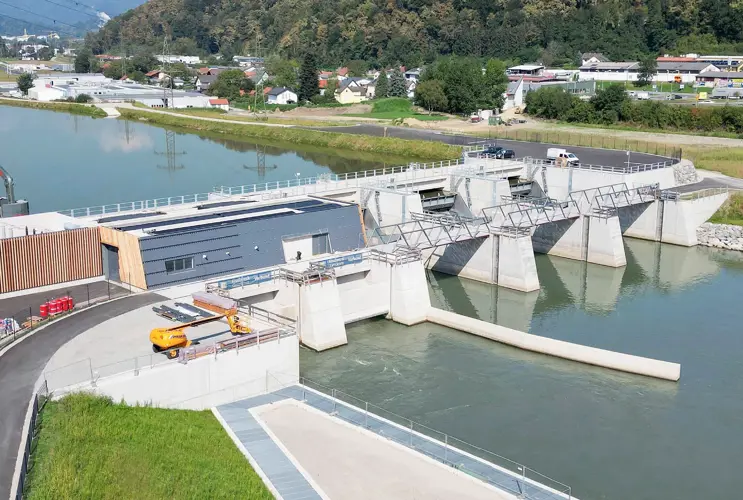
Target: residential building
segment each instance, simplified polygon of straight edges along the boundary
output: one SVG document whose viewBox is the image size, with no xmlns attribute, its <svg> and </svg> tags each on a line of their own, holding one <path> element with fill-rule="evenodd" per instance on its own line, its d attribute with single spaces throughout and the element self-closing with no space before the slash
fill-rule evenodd
<svg viewBox="0 0 743 500">
<path fill-rule="evenodd" d="M 541 76 L 545 68 L 544 66 L 536 64 L 524 64 L 511 67 L 507 69 L 507 74 L 512 75 L 520 75 L 537 76 Z"/>
<path fill-rule="evenodd" d="M 367 94 L 368 88 L 368 83 L 361 83 L 359 78 L 347 78 L 339 82 L 339 86 L 336 92 L 336 100 L 341 103 L 346 104 L 359 103 L 367 100 L 370 98 Z"/>
<path fill-rule="evenodd" d="M 588 52 L 581 55 L 581 65 L 583 66 L 594 63 L 600 63 L 611 62 L 608 58 L 601 53 L 597 52 Z"/>
<path fill-rule="evenodd" d="M 202 60 L 197 56 L 170 55 L 165 56 L 161 55 L 155 56 L 158 61 L 165 63 L 181 63 L 189 65 L 200 64 Z"/>
<path fill-rule="evenodd" d="M 505 96 L 505 100 L 503 108 L 504 111 L 514 108 L 522 108 L 524 104 L 524 80 L 523 77 L 515 81 L 509 82 Z"/>
<path fill-rule="evenodd" d="M 283 87 L 276 87 L 270 89 L 266 94 L 268 104 L 277 104 L 281 105 L 288 104 L 294 104 L 298 102 L 298 98 L 296 93 L 287 88 Z"/>
<path fill-rule="evenodd" d="M 203 92 L 207 91 L 213 82 L 217 80 L 217 76 L 212 75 L 208 74 L 201 74 L 196 77 L 194 84 L 195 89 L 199 92 Z"/>
<path fill-rule="evenodd" d="M 240 67 L 257 66 L 264 66 L 264 58 L 260 57 L 250 56 L 233 56 L 233 61 L 237 63 Z"/>
<path fill-rule="evenodd" d="M 214 99 L 209 99 L 209 103 L 210 107 L 218 109 L 221 109 L 225 111 L 229 111 L 229 102 L 227 99 L 219 98 L 212 98 Z"/>
<path fill-rule="evenodd" d="M 417 82 L 420 78 L 422 72 L 422 68 L 414 68 L 407 70 L 404 73 L 405 80 Z"/>
</svg>

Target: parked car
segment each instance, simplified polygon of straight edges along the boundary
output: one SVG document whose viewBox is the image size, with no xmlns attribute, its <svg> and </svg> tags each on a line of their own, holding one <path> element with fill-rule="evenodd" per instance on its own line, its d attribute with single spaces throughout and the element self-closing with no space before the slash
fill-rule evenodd
<svg viewBox="0 0 743 500">
<path fill-rule="evenodd" d="M 483 154 L 495 156 L 496 159 L 500 159 L 515 158 L 515 152 L 512 150 L 497 146 L 488 146 L 483 152 Z"/>
<path fill-rule="evenodd" d="M 581 162 L 578 157 L 572 153 L 565 150 L 561 148 L 549 148 L 547 152 L 547 159 L 551 162 L 557 163 L 559 161 L 568 164 L 577 165 Z"/>
<path fill-rule="evenodd" d="M 509 149 L 504 149 L 502 153 L 502 158 L 507 159 L 512 159 L 516 157 L 515 153 L 513 150 Z"/>
</svg>

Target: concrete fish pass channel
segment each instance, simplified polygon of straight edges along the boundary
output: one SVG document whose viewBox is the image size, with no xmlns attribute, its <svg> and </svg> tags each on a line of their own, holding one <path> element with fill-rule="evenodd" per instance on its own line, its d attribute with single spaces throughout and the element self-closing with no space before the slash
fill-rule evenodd
<svg viewBox="0 0 743 500">
<path fill-rule="evenodd" d="M 685 185 L 682 194 L 676 189 L 696 176 L 689 161 L 659 157 L 657 163 L 614 166 L 579 165 L 564 166 L 537 159 L 504 160 L 482 153 L 484 146 L 468 148 L 458 160 L 259 185 L 218 188 L 207 194 L 95 207 L 15 218 L 12 223 L 40 232 L 97 230 L 97 238 L 86 238 L 101 249 L 100 269 L 93 272 L 140 289 L 181 295 L 205 291 L 268 310 L 295 321 L 300 342 L 318 352 L 347 343 L 345 324 L 381 315 L 405 325 L 429 321 L 528 350 L 626 372 L 675 381 L 680 378 L 680 364 L 639 357 L 544 338 L 432 308 L 427 289 L 425 268 L 524 292 L 539 290 L 534 252 L 614 267 L 625 266 L 624 236 L 687 246 L 697 245 L 696 231 L 728 198 L 727 190 L 698 190 Z"/>
</svg>

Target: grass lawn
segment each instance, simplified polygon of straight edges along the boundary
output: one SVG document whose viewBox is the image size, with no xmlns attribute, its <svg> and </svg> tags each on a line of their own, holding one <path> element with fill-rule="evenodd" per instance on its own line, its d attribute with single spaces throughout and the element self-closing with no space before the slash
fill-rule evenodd
<svg viewBox="0 0 743 500">
<path fill-rule="evenodd" d="M 627 90 L 638 91 L 647 91 L 652 92 L 654 91 L 661 92 L 686 93 L 693 94 L 697 92 L 690 83 L 684 84 L 683 90 L 679 86 L 683 84 L 673 83 L 669 83 L 663 82 L 662 84 L 657 82 L 642 86 L 637 86 L 632 82 L 624 83 L 626 82 L 604 81 L 596 80 L 596 88 L 601 89 L 613 84 L 619 84 L 625 86 Z M 653 89 L 653 85 L 656 85 L 656 89 Z"/>
<path fill-rule="evenodd" d="M 177 109 L 175 110 L 167 110 L 170 112 L 199 117 L 216 118 L 234 121 L 258 124 L 263 123 L 269 123 L 312 127 L 343 126 L 349 124 L 340 122 L 315 120 L 296 118 L 282 118 L 270 116 L 248 116 L 228 115 L 223 110 L 217 109 Z"/>
<path fill-rule="evenodd" d="M 712 217 L 709 221 L 714 223 L 729 224 L 743 226 L 743 194 L 732 194 L 729 199 Z"/>
<path fill-rule="evenodd" d="M 181 498 L 198 499 L 269 499 L 273 497 L 211 412 L 135 407 L 112 403 L 109 399 L 83 394 L 72 394 L 56 402 L 49 402 L 41 415 L 41 428 L 30 474 L 26 499 L 177 499 Z"/>
</svg>

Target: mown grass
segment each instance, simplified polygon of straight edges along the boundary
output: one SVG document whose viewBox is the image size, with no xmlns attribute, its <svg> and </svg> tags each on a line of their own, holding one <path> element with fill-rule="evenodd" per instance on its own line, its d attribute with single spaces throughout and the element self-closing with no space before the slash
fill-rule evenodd
<svg viewBox="0 0 743 500">
<path fill-rule="evenodd" d="M 566 127 L 583 128 L 600 131 L 614 131 L 614 130 L 645 133 L 670 134 L 677 135 L 695 135 L 699 136 L 741 139 L 743 135 L 732 132 L 716 131 L 695 131 L 668 129 L 648 128 L 637 126 L 633 126 L 621 124 L 601 124 L 601 125 L 582 123 L 578 123 L 554 122 L 555 127 Z"/>
<path fill-rule="evenodd" d="M 351 116 L 367 118 L 395 120 L 409 118 L 414 118 L 423 121 L 432 121 L 447 120 L 449 117 L 435 114 L 424 114 L 415 112 L 409 99 L 405 98 L 386 98 L 372 101 L 372 111 L 368 113 L 358 114 L 349 114 L 346 116 Z"/>
<path fill-rule="evenodd" d="M 56 402 L 49 402 L 41 415 L 41 429 L 28 481 L 26 499 L 109 499 L 222 498 L 272 499 L 272 495 L 211 413 L 129 406 L 114 403 L 109 399 L 86 394 L 72 394 Z"/>
<path fill-rule="evenodd" d="M 219 109 L 197 108 L 190 108 L 188 109 L 178 109 L 168 110 L 168 112 L 206 118 L 215 118 L 233 121 L 258 124 L 265 123 L 271 123 L 288 125 L 325 127 L 330 126 L 347 126 L 348 123 L 333 121 L 324 121 L 318 120 L 276 117 L 268 116 L 247 116 L 229 115 L 223 110 Z"/>
<path fill-rule="evenodd" d="M 732 194 L 723 206 L 710 218 L 709 222 L 724 224 L 729 224 L 743 226 L 743 194 Z"/>
<path fill-rule="evenodd" d="M 141 121 L 158 125 L 177 127 L 193 130 L 204 131 L 243 137 L 260 138 L 291 143 L 384 154 L 430 161 L 436 161 L 457 158 L 461 153 L 461 148 L 441 143 L 338 133 L 287 127 L 271 127 L 241 123 L 211 122 L 174 114 L 158 113 L 119 108 L 122 118 Z"/>
<path fill-rule="evenodd" d="M 107 116 L 106 112 L 101 109 L 94 106 L 65 102 L 45 102 L 17 99 L 1 98 L 0 105 L 49 110 L 59 112 L 63 112 L 88 116 L 96 118 L 102 118 Z"/>
<path fill-rule="evenodd" d="M 596 80 L 596 85 L 597 89 L 605 88 L 610 85 L 614 85 L 618 84 L 626 87 L 627 90 L 638 91 L 649 91 L 681 93 L 695 93 L 695 90 L 691 84 L 684 84 L 684 88 L 680 89 L 681 84 L 675 83 L 665 83 L 661 84 L 657 82 L 642 86 L 636 86 L 634 82 L 629 82 L 625 84 L 625 82 L 609 81 Z M 653 84 L 656 84 L 656 90 L 652 88 Z"/>
</svg>

